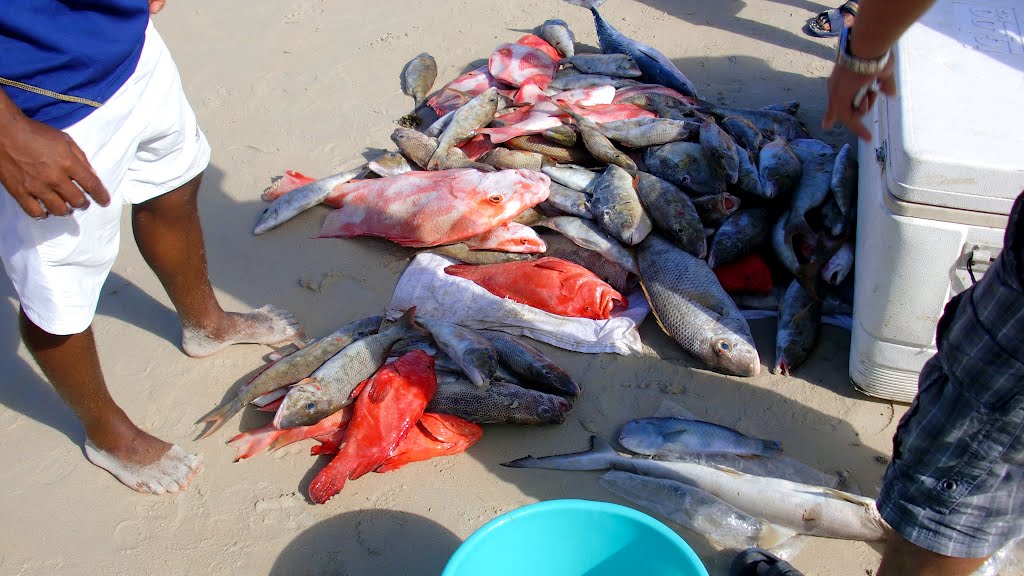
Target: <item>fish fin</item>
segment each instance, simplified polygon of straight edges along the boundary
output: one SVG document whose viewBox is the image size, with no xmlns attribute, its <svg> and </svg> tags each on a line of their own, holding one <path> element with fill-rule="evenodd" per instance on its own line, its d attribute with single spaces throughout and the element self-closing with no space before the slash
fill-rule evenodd
<svg viewBox="0 0 1024 576">
<path fill-rule="evenodd" d="M 342 490 L 348 478 L 349 470 L 336 458 L 316 475 L 309 485 L 309 495 L 312 501 L 319 504 L 325 503 L 332 497 Z"/>
<path fill-rule="evenodd" d="M 674 432 L 670 432 L 661 436 L 666 442 L 671 444 L 680 443 L 687 439 L 688 437 L 692 437 L 692 435 L 684 426 L 683 429 Z"/>
<path fill-rule="evenodd" d="M 367 393 L 367 399 L 374 404 L 378 404 L 384 401 L 390 393 L 395 376 L 386 372 L 383 374 L 375 375 L 372 380 L 372 384 Z M 384 370 L 394 370 L 392 365 L 384 366 Z"/>
<path fill-rule="evenodd" d="M 773 523 L 763 522 L 761 531 L 757 538 L 757 546 L 764 549 L 768 549 L 776 547 L 797 535 L 796 531 Z"/>
<path fill-rule="evenodd" d="M 227 444 L 237 449 L 238 451 L 235 457 L 234 462 L 249 458 L 268 448 L 283 432 L 277 429 L 272 425 L 268 425 L 260 428 L 243 432 L 233 437 L 227 441 Z"/>
<path fill-rule="evenodd" d="M 200 435 L 197 439 L 202 439 L 208 437 L 220 428 L 238 412 L 243 408 L 242 404 L 237 396 L 230 401 L 219 406 L 197 421 L 196 424 L 211 423 L 210 427 Z"/>
<path fill-rule="evenodd" d="M 833 488 L 822 487 L 822 489 L 825 493 L 838 499 L 846 501 L 850 503 L 862 506 L 866 508 L 870 508 L 874 505 L 872 500 Z"/>
</svg>

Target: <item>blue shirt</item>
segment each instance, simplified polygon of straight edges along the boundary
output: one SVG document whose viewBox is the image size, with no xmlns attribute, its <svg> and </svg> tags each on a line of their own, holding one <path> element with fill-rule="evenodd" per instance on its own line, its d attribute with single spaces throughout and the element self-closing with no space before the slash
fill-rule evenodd
<svg viewBox="0 0 1024 576">
<path fill-rule="evenodd" d="M 0 0 L 0 77 L 59 93 L 102 103 L 115 93 L 135 71 L 143 46 L 149 17 L 148 0 Z M 94 108 L 88 105 L 67 102 L 13 87 L 2 85 L 7 96 L 29 117 L 57 128 L 65 128 L 86 117 Z"/>
</svg>

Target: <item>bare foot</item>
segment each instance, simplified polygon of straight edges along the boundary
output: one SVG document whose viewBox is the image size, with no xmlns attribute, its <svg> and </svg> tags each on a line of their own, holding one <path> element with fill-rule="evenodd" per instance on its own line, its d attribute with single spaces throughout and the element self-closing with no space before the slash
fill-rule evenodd
<svg viewBox="0 0 1024 576">
<path fill-rule="evenodd" d="M 90 440 L 86 441 L 84 449 L 87 457 L 93 464 L 108 471 L 125 485 L 139 492 L 155 494 L 173 493 L 187 488 L 189 484 L 204 468 L 199 457 L 190 454 L 178 446 L 164 442 L 138 429 L 132 440 L 123 444 L 120 449 L 107 451 L 99 448 Z"/>
<path fill-rule="evenodd" d="M 206 357 L 235 344 L 249 343 L 271 345 L 282 344 L 299 340 L 303 335 L 302 328 L 292 314 L 282 309 L 268 305 L 248 313 L 226 313 L 220 326 L 212 330 L 205 330 L 189 326 L 183 326 L 182 348 L 187 355 L 194 358 Z"/>
</svg>

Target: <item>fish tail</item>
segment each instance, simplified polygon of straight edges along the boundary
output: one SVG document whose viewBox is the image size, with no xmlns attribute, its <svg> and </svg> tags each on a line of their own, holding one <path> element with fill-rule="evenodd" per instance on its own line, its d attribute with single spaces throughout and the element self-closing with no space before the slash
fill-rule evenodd
<svg viewBox="0 0 1024 576">
<path fill-rule="evenodd" d="M 283 432 L 270 425 L 238 434 L 227 441 L 227 444 L 238 450 L 234 462 L 249 458 L 263 451 L 272 445 Z"/>
<path fill-rule="evenodd" d="M 197 439 L 202 439 L 208 437 L 220 428 L 238 412 L 241 410 L 243 404 L 237 396 L 230 401 L 219 406 L 196 422 L 198 424 L 210 423 L 212 425 L 200 435 Z"/>
</svg>

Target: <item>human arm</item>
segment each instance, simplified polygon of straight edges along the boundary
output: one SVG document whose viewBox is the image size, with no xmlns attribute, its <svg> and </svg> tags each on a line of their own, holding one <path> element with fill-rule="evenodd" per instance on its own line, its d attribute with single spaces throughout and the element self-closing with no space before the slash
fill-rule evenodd
<svg viewBox="0 0 1024 576">
<path fill-rule="evenodd" d="M 876 59 L 884 56 L 901 35 L 930 8 L 935 0 L 861 0 L 850 42 L 850 50 L 855 57 L 866 59 Z M 896 95 L 893 61 L 891 57 L 886 67 L 876 75 L 862 75 L 840 65 L 834 66 L 828 85 L 828 107 L 822 123 L 824 129 L 830 128 L 837 122 L 841 123 L 862 139 L 870 140 L 870 133 L 860 121 L 874 102 L 874 97 L 864 98 L 856 109 L 853 105 L 854 97 L 858 91 L 877 79 L 881 91 L 890 95 Z"/>
<path fill-rule="evenodd" d="M 109 205 L 109 193 L 92 168 L 87 158 L 71 137 L 61 131 L 28 118 L 17 108 L 4 91 L 0 89 L 0 182 L 28 215 L 41 220 L 48 215 L 67 216 L 73 209 L 84 209 L 90 205 L 87 195 L 103 206 Z"/>
</svg>

